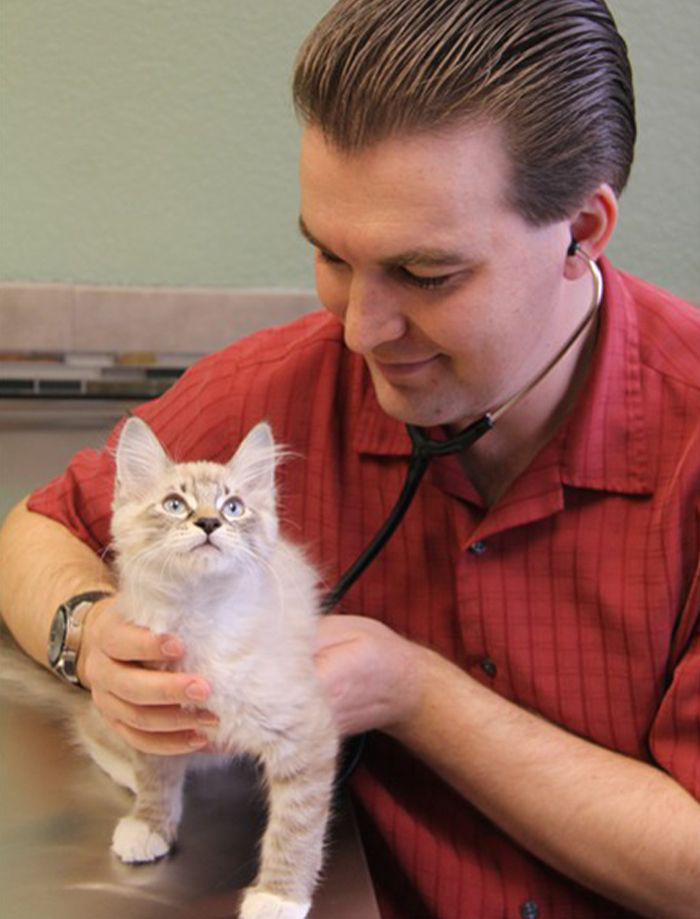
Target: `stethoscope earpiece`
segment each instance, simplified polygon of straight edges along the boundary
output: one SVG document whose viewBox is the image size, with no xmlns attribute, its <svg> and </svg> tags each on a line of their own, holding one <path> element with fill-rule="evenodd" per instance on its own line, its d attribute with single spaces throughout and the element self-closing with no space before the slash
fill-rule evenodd
<svg viewBox="0 0 700 919">
<path fill-rule="evenodd" d="M 571 257 L 577 254 L 580 248 L 579 244 L 572 236 L 571 242 L 568 248 L 567 253 L 567 257 Z"/>
</svg>

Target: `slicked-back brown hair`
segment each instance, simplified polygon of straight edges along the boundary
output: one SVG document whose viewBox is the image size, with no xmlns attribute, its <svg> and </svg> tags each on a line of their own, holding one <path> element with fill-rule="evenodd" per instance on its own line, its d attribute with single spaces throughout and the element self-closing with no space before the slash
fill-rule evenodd
<svg viewBox="0 0 700 919">
<path fill-rule="evenodd" d="M 503 127 L 512 166 L 510 202 L 530 223 L 543 224 L 569 217 L 595 187 L 606 181 L 619 196 L 629 176 L 636 132 L 632 80 L 626 47 L 603 0 L 339 0 L 310 34 L 298 54 L 293 83 L 294 103 L 303 121 L 322 130 L 330 142 L 343 152 L 354 153 L 390 136 L 435 131 L 469 123 L 495 122 Z"/>
</svg>

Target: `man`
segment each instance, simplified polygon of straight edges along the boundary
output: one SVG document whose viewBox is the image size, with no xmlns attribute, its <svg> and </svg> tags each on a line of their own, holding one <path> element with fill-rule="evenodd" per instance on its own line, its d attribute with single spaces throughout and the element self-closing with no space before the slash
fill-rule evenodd
<svg viewBox="0 0 700 919">
<path fill-rule="evenodd" d="M 332 580 L 351 563 L 383 521 L 401 487 L 410 446 L 402 421 L 448 437 L 524 388 L 562 347 L 586 315 L 593 294 L 587 264 L 570 249 L 572 238 L 604 270 L 605 294 L 599 314 L 546 376 L 467 453 L 434 461 L 411 509 L 390 543 L 319 630 L 317 668 L 343 734 L 373 731 L 351 783 L 383 915 L 390 919 L 643 916 L 682 919 L 700 916 L 700 317 L 691 307 L 614 269 L 603 257 L 632 158 L 635 120 L 626 51 L 602 0 L 341 0 L 308 38 L 296 65 L 295 100 L 304 122 L 301 162 L 301 229 L 316 249 L 318 293 L 327 311 L 246 340 L 202 362 L 164 397 L 139 409 L 177 459 L 225 459 L 255 420 L 268 417 L 278 438 L 305 459 L 285 464 L 279 478 L 284 520 Z M 109 453 L 85 452 L 65 473 L 9 516 L 1 543 L 2 611 L 28 653 L 45 663 L 48 630 L 58 604 L 85 591 L 116 589 L 100 554 L 108 544 L 113 465 Z M 115 728 L 138 749 L 167 754 L 203 745 L 197 729 L 209 689 L 201 676 L 144 670 L 139 662 L 177 660 L 183 650 L 177 636 L 156 636 L 120 621 L 118 593 L 93 603 L 83 629 L 77 675 Z M 180 708 L 194 699 L 200 713 Z"/>
</svg>

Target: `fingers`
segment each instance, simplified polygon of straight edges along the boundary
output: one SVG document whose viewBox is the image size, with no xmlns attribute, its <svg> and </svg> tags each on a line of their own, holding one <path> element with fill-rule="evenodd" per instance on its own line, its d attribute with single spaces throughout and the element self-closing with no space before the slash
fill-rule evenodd
<svg viewBox="0 0 700 919">
<path fill-rule="evenodd" d="M 134 748 L 143 752 L 164 755 L 190 753 L 207 745 L 209 739 L 202 729 L 218 724 L 218 718 L 212 712 L 194 707 L 188 699 L 192 694 L 190 690 L 195 687 L 197 691 L 194 695 L 203 700 L 208 694 L 208 687 L 204 681 L 185 674 L 148 670 L 132 664 L 127 664 L 105 659 L 99 686 L 93 685 L 93 701 L 110 724 Z"/>
<path fill-rule="evenodd" d="M 158 705 L 188 705 L 205 703 L 210 693 L 210 688 L 205 679 L 192 674 L 152 669 L 116 660 L 105 654 L 95 657 L 93 687 L 93 692 L 102 690 L 135 705 L 153 706 Z"/>
<path fill-rule="evenodd" d="M 205 710 L 190 711 L 178 706 L 133 706 L 114 696 L 108 694 L 103 697 L 101 709 L 107 717 L 124 725 L 143 732 L 166 733 L 194 732 L 203 727 L 216 725 L 219 719 L 212 713 Z"/>
<path fill-rule="evenodd" d="M 124 661 L 140 661 L 154 663 L 160 663 L 171 662 L 183 656 L 185 648 L 182 642 L 176 637 L 168 634 L 158 635 L 145 628 L 128 623 L 121 622 L 120 627 L 104 632 L 103 649 L 113 659 Z"/>
<path fill-rule="evenodd" d="M 118 733 L 133 747 L 143 752 L 163 755 L 189 753 L 207 746 L 208 738 L 202 729 L 218 724 L 217 716 L 205 710 L 186 709 L 178 705 L 159 705 L 137 706 L 109 693 L 97 694 L 95 701 L 103 715 Z"/>
<path fill-rule="evenodd" d="M 417 705 L 422 685 L 421 649 L 379 622 L 364 617 L 328 615 L 319 622 L 314 659 L 319 682 L 329 704 L 338 730 L 344 735 L 359 733 L 372 729 L 387 730 L 407 718 Z"/>
<path fill-rule="evenodd" d="M 140 662 L 165 663 L 176 660 L 183 656 L 185 650 L 182 641 L 175 636 L 164 634 L 157 634 L 146 628 L 125 622 L 119 611 L 119 595 L 101 601 L 94 624 L 94 628 L 101 650 L 107 655 L 115 660 Z M 91 626 L 94 622 L 89 618 Z"/>
<path fill-rule="evenodd" d="M 80 656 L 83 660 L 84 685 L 99 693 L 109 693 L 137 705 L 189 704 L 206 702 L 211 689 L 206 680 L 193 674 L 153 669 L 153 665 L 170 665 L 184 654 L 184 646 L 180 639 L 171 635 L 158 635 L 148 629 L 125 622 L 118 611 L 119 596 L 103 601 L 96 616 L 88 617 Z"/>
<path fill-rule="evenodd" d="M 162 755 L 188 753 L 205 747 L 209 741 L 202 728 L 218 723 L 216 716 L 197 707 L 205 703 L 210 693 L 210 687 L 205 679 L 195 674 L 176 672 L 162 668 L 184 655 L 184 647 L 179 638 L 169 635 L 158 635 L 147 629 L 125 622 L 119 613 L 119 595 L 101 602 L 101 607 L 89 622 L 89 628 L 85 632 L 82 649 L 84 684 L 90 688 L 94 703 L 106 719 L 129 744 L 140 751 Z"/>
</svg>

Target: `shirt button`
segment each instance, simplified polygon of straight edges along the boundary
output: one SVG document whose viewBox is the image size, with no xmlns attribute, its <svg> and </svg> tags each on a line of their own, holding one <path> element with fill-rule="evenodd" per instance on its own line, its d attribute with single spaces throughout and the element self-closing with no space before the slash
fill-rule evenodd
<svg viewBox="0 0 700 919">
<path fill-rule="evenodd" d="M 524 919 L 537 919 L 540 911 L 537 903 L 533 900 L 528 900 L 521 904 L 520 909 L 520 916 Z"/>
<path fill-rule="evenodd" d="M 481 660 L 480 665 L 483 671 L 487 676 L 491 677 L 495 677 L 497 673 L 497 666 L 495 662 L 490 657 L 486 657 Z"/>
<path fill-rule="evenodd" d="M 473 554 L 478 556 L 484 554 L 486 551 L 486 543 L 482 540 L 478 540 L 469 546 L 469 551 Z"/>
</svg>

